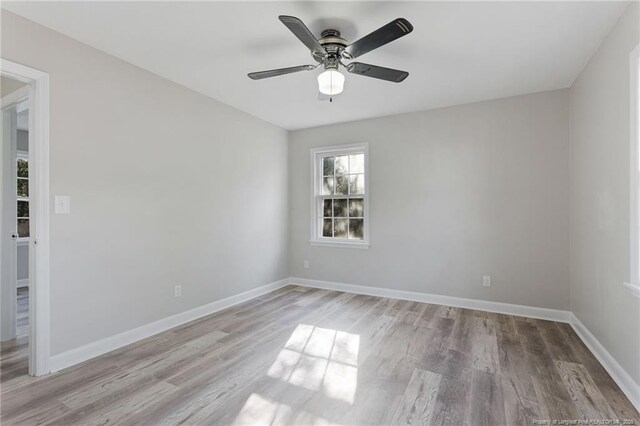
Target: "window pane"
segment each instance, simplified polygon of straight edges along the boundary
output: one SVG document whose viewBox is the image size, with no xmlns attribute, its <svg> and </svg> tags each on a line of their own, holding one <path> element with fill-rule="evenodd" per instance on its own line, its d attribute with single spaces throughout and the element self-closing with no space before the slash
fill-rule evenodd
<svg viewBox="0 0 640 426">
<path fill-rule="evenodd" d="M 27 201 L 17 201 L 17 217 L 19 218 L 23 217 L 28 218 L 29 216 L 29 202 Z"/>
<path fill-rule="evenodd" d="M 359 174 L 355 175 L 350 175 L 349 178 L 349 186 L 350 194 L 364 194 L 364 175 L 362 174 Z"/>
<path fill-rule="evenodd" d="M 349 156 L 350 168 L 349 173 L 364 173 L 364 154 L 355 154 Z"/>
<path fill-rule="evenodd" d="M 364 215 L 364 204 L 363 199 L 349 199 L 349 216 L 352 217 L 363 217 Z"/>
<path fill-rule="evenodd" d="M 350 219 L 349 222 L 349 238 L 352 239 L 358 239 L 362 240 L 363 238 L 363 219 Z"/>
<path fill-rule="evenodd" d="M 29 219 L 18 219 L 17 228 L 19 238 L 20 237 L 29 237 Z"/>
<path fill-rule="evenodd" d="M 28 197 L 28 179 L 17 178 L 17 196 L 22 197 Z"/>
<path fill-rule="evenodd" d="M 347 238 L 348 219 L 335 219 L 334 222 L 334 237 L 337 238 Z"/>
<path fill-rule="evenodd" d="M 323 237 L 332 237 L 332 219 L 324 219 L 323 222 Z"/>
<path fill-rule="evenodd" d="M 322 239 L 350 240 L 355 241 L 364 240 L 364 215 L 370 213 L 365 208 L 365 185 L 367 176 L 365 174 L 366 153 L 355 151 L 351 148 L 324 153 L 314 157 L 315 179 L 316 202 L 321 202 L 320 212 L 316 211 L 317 216 L 314 220 L 313 226 Z"/>
<path fill-rule="evenodd" d="M 334 217 L 346 217 L 347 215 L 347 199 L 338 199 L 334 200 Z"/>
<path fill-rule="evenodd" d="M 335 157 L 335 173 L 336 175 L 340 174 L 344 174 L 348 173 L 348 158 L 349 158 L 346 154 L 345 156 L 341 156 Z"/>
<path fill-rule="evenodd" d="M 329 199 L 328 200 L 324 200 L 323 211 L 323 216 L 326 217 L 332 217 L 332 204 L 333 200 Z"/>
<path fill-rule="evenodd" d="M 27 178 L 28 176 L 28 161 L 23 159 L 18 159 L 17 162 L 17 176 L 19 177 L 23 177 Z"/>
<path fill-rule="evenodd" d="M 335 194 L 342 195 L 347 195 L 348 193 L 348 186 L 349 179 L 348 181 L 348 176 L 336 176 L 336 183 Z"/>
<path fill-rule="evenodd" d="M 327 177 L 323 178 L 323 186 L 322 195 L 332 195 L 333 193 L 334 179 L 333 177 Z"/>
<path fill-rule="evenodd" d="M 322 161 L 323 161 L 323 176 L 329 176 L 334 175 L 334 157 L 324 157 Z"/>
</svg>

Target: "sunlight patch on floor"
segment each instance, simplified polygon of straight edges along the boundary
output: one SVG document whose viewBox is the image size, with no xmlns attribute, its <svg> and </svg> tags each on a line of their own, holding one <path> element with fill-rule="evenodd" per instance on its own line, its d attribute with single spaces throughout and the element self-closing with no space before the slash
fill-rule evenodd
<svg viewBox="0 0 640 426">
<path fill-rule="evenodd" d="M 341 331 L 300 324 L 294 331 L 275 361 L 268 370 L 267 375 L 313 391 L 321 391 L 328 397 L 353 404 L 357 389 L 357 364 L 360 341 L 358 335 Z"/>
<path fill-rule="evenodd" d="M 326 426 L 332 425 L 339 426 L 339 424 L 333 423 L 324 418 L 312 414 L 305 411 L 300 411 L 294 412 L 291 407 L 286 404 L 276 402 L 255 393 L 253 393 L 247 400 L 233 423 L 234 426 L 239 426 L 243 425 L 250 426 L 264 426 L 287 425 L 296 424 L 303 425 Z"/>
<path fill-rule="evenodd" d="M 285 423 L 291 414 L 291 408 L 285 404 L 277 403 L 254 393 L 248 398 L 233 424 L 236 425 L 268 425 L 281 424 Z"/>
</svg>

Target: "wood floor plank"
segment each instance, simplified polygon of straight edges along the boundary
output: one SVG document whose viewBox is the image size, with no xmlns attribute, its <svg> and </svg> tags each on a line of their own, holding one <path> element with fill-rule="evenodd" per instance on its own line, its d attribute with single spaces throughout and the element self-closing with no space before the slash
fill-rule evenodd
<svg viewBox="0 0 640 426">
<path fill-rule="evenodd" d="M 463 353 L 472 354 L 472 347 L 473 325 L 476 320 L 475 316 L 473 315 L 473 311 L 465 309 L 459 309 L 457 314 L 454 319 L 454 324 L 452 332 L 452 337 L 450 347 L 451 348 Z"/>
<path fill-rule="evenodd" d="M 391 424 L 396 425 L 426 425 L 430 424 L 433 414 L 441 376 L 426 370 L 415 369 L 413 374 Z"/>
<path fill-rule="evenodd" d="M 533 424 L 533 420 L 560 420 L 586 418 L 640 420 L 637 412 L 598 362 L 568 325 L 552 322 L 444 306 L 293 286 L 287 287 L 167 331 L 50 376 L 31 378 L 23 374 L 27 346 L 20 339 L 1 344 L 0 377 L 0 419 L 3 425 L 58 424 L 68 426 L 96 424 L 140 425 L 209 424 L 369 425 L 394 424 L 471 425 Z"/>
<path fill-rule="evenodd" d="M 532 425 L 534 420 L 542 419 L 533 382 L 522 384 L 511 376 L 507 376 L 501 375 L 501 379 L 506 424 L 513 425 Z"/>
<path fill-rule="evenodd" d="M 560 374 L 537 326 L 537 320 L 517 318 L 516 325 L 521 341 L 531 378 L 539 408 L 539 412 L 543 419 L 577 419 L 578 411 L 561 379 Z"/>
<path fill-rule="evenodd" d="M 471 344 L 472 364 L 474 369 L 489 373 L 500 373 L 500 368 L 496 332 L 495 320 L 484 317 L 474 317 L 472 324 L 472 333 Z"/>
<path fill-rule="evenodd" d="M 506 420 L 507 424 L 516 425 L 532 425 L 533 421 L 542 418 L 540 412 L 537 398 L 531 377 L 534 371 L 528 364 L 513 317 L 500 314 L 497 324 L 497 338 L 498 350 Z"/>
<path fill-rule="evenodd" d="M 466 371 L 463 377 L 457 378 L 453 378 L 442 376 L 438 389 L 433 415 L 430 424 L 436 426 L 462 425 L 466 424 L 470 403 L 471 386 L 469 384 L 471 381 L 470 372 Z"/>
<path fill-rule="evenodd" d="M 560 361 L 556 361 L 561 376 L 568 391 L 577 408 L 580 418 L 585 419 L 597 419 L 608 420 L 615 419 L 616 415 L 610 407 L 584 367 L 579 364 Z"/>
<path fill-rule="evenodd" d="M 552 359 L 572 363 L 579 363 L 579 360 L 575 354 L 571 346 L 555 322 L 539 320 L 536 325 L 548 349 Z"/>
<path fill-rule="evenodd" d="M 417 366 L 420 368 L 435 372 L 444 376 L 449 376 L 452 372 L 457 376 L 461 370 L 451 369 L 451 361 L 455 362 L 461 358 L 457 355 L 465 355 L 461 352 L 450 352 L 451 343 L 455 320 L 451 318 L 436 317 L 432 324 L 432 328 L 429 329 L 428 334 L 425 338 L 428 343 L 427 349 L 421 361 Z"/>
<path fill-rule="evenodd" d="M 502 425 L 506 424 L 506 418 L 504 409 L 503 390 L 499 374 L 480 370 L 472 370 L 471 375 L 470 407 L 469 408 L 467 422 L 470 425 Z"/>
<path fill-rule="evenodd" d="M 532 380 L 539 406 L 539 412 L 542 419 L 578 419 L 578 410 L 573 402 L 567 392 L 567 397 L 559 396 L 558 388 L 559 384 L 556 378 L 551 379 L 532 376 Z"/>
</svg>

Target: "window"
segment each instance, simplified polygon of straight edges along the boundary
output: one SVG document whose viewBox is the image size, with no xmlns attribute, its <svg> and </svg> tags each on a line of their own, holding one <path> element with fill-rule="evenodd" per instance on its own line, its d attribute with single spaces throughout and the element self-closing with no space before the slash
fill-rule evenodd
<svg viewBox="0 0 640 426">
<path fill-rule="evenodd" d="M 312 198 L 311 241 L 312 245 L 332 245 L 362 248 L 368 248 L 368 178 L 367 174 L 368 166 L 368 144 L 359 144 L 344 146 L 320 148 L 311 150 L 312 176 Z"/>
<path fill-rule="evenodd" d="M 28 157 L 22 154 L 18 154 L 16 167 L 17 173 L 16 191 L 17 199 L 17 232 L 19 238 L 29 238 L 29 180 Z"/>
</svg>

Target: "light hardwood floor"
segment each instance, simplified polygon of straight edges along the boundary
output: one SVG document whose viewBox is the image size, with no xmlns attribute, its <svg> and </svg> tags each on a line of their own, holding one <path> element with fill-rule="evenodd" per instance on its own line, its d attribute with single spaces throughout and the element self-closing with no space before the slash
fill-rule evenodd
<svg viewBox="0 0 640 426">
<path fill-rule="evenodd" d="M 17 290 L 17 298 L 16 335 L 16 339 L 1 344 L 0 361 L 0 387 L 4 387 L 5 384 L 21 377 L 27 378 L 28 372 L 28 347 L 29 325 L 29 292 L 28 287 L 22 287 Z"/>
<path fill-rule="evenodd" d="M 175 424 L 330 424 L 353 425 L 376 424 L 490 424 L 533 424 L 533 420 L 574 419 L 629 419 L 640 425 L 640 417 L 625 396 L 568 325 L 457 308 L 290 286 L 43 378 L 3 375 L 1 406 L 2 424 L 92 424 L 154 425 Z"/>
<path fill-rule="evenodd" d="M 22 287 L 17 289 L 17 305 L 16 332 L 17 338 L 27 337 L 29 333 L 29 291 L 28 287 Z"/>
</svg>

